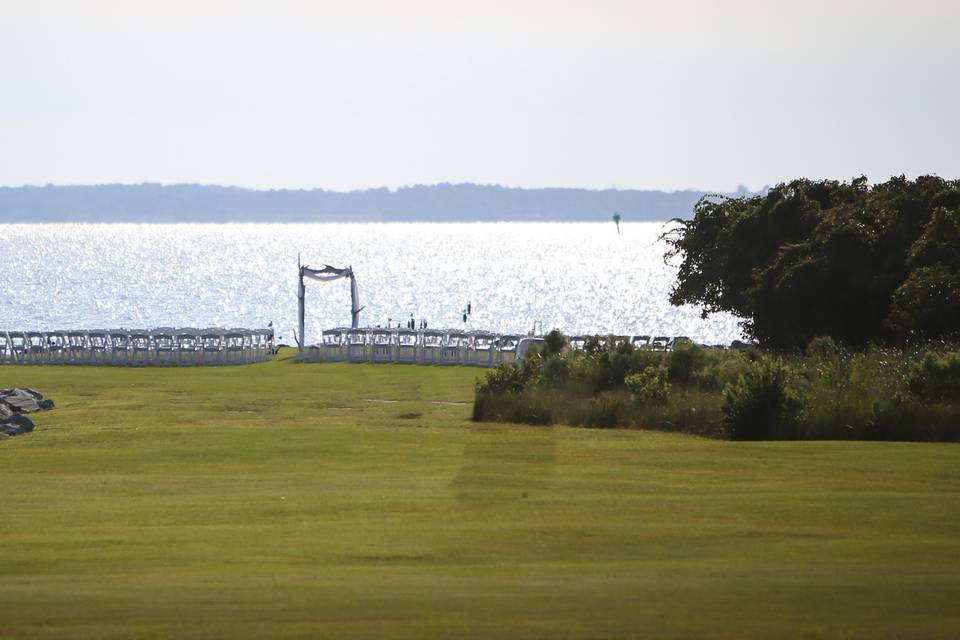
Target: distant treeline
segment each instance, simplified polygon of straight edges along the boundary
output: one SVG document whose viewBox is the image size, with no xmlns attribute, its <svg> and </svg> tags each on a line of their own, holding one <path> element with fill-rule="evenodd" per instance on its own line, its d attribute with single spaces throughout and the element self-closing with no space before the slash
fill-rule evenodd
<svg viewBox="0 0 960 640">
<path fill-rule="evenodd" d="M 0 222 L 175 222 L 186 221 L 209 222 L 240 221 L 290 222 L 331 221 L 587 221 L 608 220 L 618 211 L 625 221 L 657 221 L 688 215 L 704 192 L 691 190 L 671 192 L 609 189 L 546 188 L 536 189 L 510 188 L 497 185 L 458 184 L 420 185 L 393 190 L 382 188 L 344 192 L 321 190 L 259 190 L 231 187 L 185 184 L 168 186 L 147 183 L 134 185 L 46 186 L 0 187 Z"/>
</svg>

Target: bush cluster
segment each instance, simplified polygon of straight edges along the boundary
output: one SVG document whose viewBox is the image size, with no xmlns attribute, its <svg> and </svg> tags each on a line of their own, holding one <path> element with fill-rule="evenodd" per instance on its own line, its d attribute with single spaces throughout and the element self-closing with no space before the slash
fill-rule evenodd
<svg viewBox="0 0 960 640">
<path fill-rule="evenodd" d="M 732 439 L 853 439 L 935 441 L 960 441 L 960 352 L 949 344 L 928 344 L 921 348 L 870 347 L 856 351 L 846 350 L 829 338 L 815 338 L 802 353 L 776 354 L 752 349 L 713 349 L 686 342 L 666 352 L 634 347 L 625 339 L 592 337 L 578 350 L 570 349 L 564 335 L 553 331 L 539 348 L 530 350 L 520 363 L 499 365 L 477 383 L 473 419 L 539 424 L 561 423 L 598 428 L 621 427 L 648 428 Z"/>
</svg>

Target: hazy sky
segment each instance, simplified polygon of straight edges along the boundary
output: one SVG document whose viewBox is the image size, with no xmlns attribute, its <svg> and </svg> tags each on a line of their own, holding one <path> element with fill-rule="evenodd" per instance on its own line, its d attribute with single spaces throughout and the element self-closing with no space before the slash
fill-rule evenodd
<svg viewBox="0 0 960 640">
<path fill-rule="evenodd" d="M 334 189 L 466 181 L 524 186 L 730 189 L 741 182 L 753 188 L 797 176 L 846 178 L 863 173 L 877 181 L 899 173 L 960 177 L 960 0 L 708 1 L 479 2 L 435 1 L 358 2 L 62 1 L 0 0 L 0 184 L 136 182 L 202 182 L 257 187 L 320 187 Z"/>
</svg>

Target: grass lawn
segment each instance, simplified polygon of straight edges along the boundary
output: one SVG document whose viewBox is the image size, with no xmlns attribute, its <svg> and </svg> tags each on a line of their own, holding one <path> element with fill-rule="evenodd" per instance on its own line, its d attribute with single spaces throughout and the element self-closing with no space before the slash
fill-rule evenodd
<svg viewBox="0 0 960 640">
<path fill-rule="evenodd" d="M 35 433 L 0 441 L 0 638 L 500 638 L 960 638 L 960 445 L 827 442 L 730 443 L 652 432 L 473 424 L 468 420 L 476 369 L 393 365 L 299 364 L 279 361 L 246 367 L 171 369 L 0 367 L 0 386 L 34 386 L 57 401 L 55 411 L 35 415 Z"/>
</svg>

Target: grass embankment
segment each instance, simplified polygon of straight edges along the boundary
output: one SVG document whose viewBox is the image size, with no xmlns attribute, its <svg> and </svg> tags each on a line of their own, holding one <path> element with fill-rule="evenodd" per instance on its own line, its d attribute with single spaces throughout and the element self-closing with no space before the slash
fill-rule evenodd
<svg viewBox="0 0 960 640">
<path fill-rule="evenodd" d="M 468 421 L 477 370 L 417 366 L 305 365 L 277 362 L 246 367 L 179 370 L 0 366 L 0 386 L 35 386 L 58 402 L 56 410 L 36 416 L 36 432 L 0 442 L 0 638 L 468 637 L 612 638 L 726 637 L 954 638 L 960 635 L 960 446 L 937 444 L 822 442 L 741 443 L 643 431 L 479 424 Z"/>
</svg>

